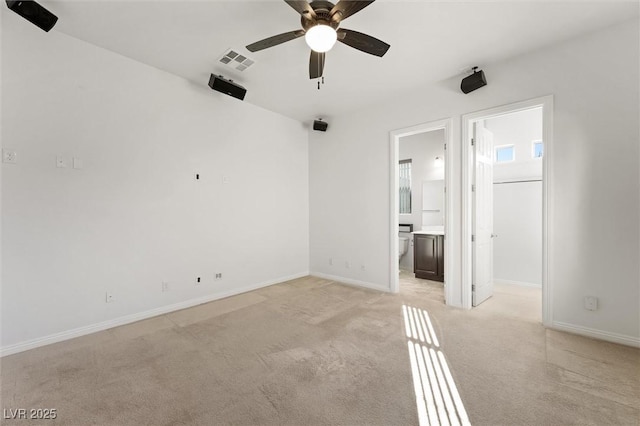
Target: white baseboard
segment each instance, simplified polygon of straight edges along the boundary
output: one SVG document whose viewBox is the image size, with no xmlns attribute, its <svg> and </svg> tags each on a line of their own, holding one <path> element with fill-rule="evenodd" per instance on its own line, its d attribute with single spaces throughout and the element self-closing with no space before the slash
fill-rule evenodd
<svg viewBox="0 0 640 426">
<path fill-rule="evenodd" d="M 309 276 L 309 271 L 303 272 L 266 281 L 239 288 L 213 294 L 161 307 L 138 313 L 136 313 L 90 325 L 37 338 L 0 348 L 0 357 L 14 354 L 39 347 L 71 339 L 93 333 L 120 326 L 168 313 L 236 295 L 302 277 Z"/>
<path fill-rule="evenodd" d="M 631 336 L 610 332 L 590 328 L 556 321 L 555 320 L 549 328 L 556 330 L 584 336 L 606 341 L 634 347 L 640 347 L 640 338 L 638 337 Z"/>
<path fill-rule="evenodd" d="M 496 284 L 513 285 L 518 286 L 536 288 L 542 288 L 542 285 L 540 284 L 525 282 L 509 280 L 495 279 L 494 278 L 493 283 Z"/>
<path fill-rule="evenodd" d="M 390 292 L 390 288 L 376 284 L 358 280 L 337 276 L 312 271 L 310 274 L 312 276 L 330 280 L 343 284 L 371 289 L 383 292 Z"/>
</svg>

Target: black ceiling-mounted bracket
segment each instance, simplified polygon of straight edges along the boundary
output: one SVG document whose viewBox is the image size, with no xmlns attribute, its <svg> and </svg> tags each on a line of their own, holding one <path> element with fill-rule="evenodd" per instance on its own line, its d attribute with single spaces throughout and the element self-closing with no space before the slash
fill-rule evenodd
<svg viewBox="0 0 640 426">
<path fill-rule="evenodd" d="M 54 26 L 58 20 L 58 17 L 42 6 L 34 1 L 30 1 L 6 0 L 7 7 L 11 10 L 37 26 L 46 32 L 50 31 Z"/>
<path fill-rule="evenodd" d="M 473 66 L 472 69 L 473 73 L 470 75 L 462 79 L 460 88 L 463 93 L 467 94 L 482 87 L 488 85 L 483 71 L 481 70 L 478 71 L 479 66 Z"/>
<path fill-rule="evenodd" d="M 325 132 L 327 132 L 326 131 L 328 127 L 328 123 L 323 121 L 322 118 L 317 119 L 319 120 L 314 120 L 313 129 L 314 130 Z"/>
</svg>

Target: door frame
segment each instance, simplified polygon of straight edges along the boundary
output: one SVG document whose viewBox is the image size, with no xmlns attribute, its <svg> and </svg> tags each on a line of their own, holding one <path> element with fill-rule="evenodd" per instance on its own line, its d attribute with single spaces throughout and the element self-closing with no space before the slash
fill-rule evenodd
<svg viewBox="0 0 640 426">
<path fill-rule="evenodd" d="M 544 326 L 552 326 L 553 298 L 552 256 L 550 240 L 553 235 L 553 214 L 554 210 L 553 197 L 554 178 L 552 165 L 553 157 L 553 95 L 541 97 L 462 115 L 462 139 L 463 143 L 462 156 L 462 224 L 461 234 L 462 240 L 462 260 L 461 281 L 462 303 L 464 308 L 471 309 L 472 305 L 472 230 L 473 202 L 472 198 L 473 166 L 473 155 L 471 141 L 473 133 L 472 126 L 475 121 L 491 118 L 538 107 L 542 107 L 542 135 L 544 146 L 544 154 L 542 160 L 542 254 L 542 321 Z"/>
<path fill-rule="evenodd" d="M 389 224 L 390 234 L 390 271 L 389 288 L 392 293 L 397 293 L 399 289 L 398 240 L 399 225 L 398 197 L 399 177 L 399 146 L 400 138 L 444 129 L 445 157 L 445 247 L 444 253 L 445 295 L 445 301 L 454 300 L 451 293 L 454 288 L 451 282 L 447 285 L 447 276 L 451 276 L 453 256 L 453 244 L 447 236 L 452 235 L 454 215 L 453 204 L 453 197 L 451 197 L 451 188 L 453 172 L 452 149 L 452 118 L 447 118 L 390 131 L 390 183 L 389 188 L 390 210 L 390 220 Z"/>
</svg>

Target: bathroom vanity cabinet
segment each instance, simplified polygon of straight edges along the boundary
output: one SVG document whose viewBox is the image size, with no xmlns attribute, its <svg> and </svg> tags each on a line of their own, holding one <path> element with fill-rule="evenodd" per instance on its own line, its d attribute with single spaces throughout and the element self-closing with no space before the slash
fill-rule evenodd
<svg viewBox="0 0 640 426">
<path fill-rule="evenodd" d="M 414 269 L 415 277 L 437 281 L 444 282 L 444 235 L 414 233 Z"/>
</svg>

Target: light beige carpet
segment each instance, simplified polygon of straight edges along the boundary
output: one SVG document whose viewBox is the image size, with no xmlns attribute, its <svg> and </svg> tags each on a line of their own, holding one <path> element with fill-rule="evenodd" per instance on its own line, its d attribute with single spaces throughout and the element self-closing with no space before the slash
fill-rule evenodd
<svg viewBox="0 0 640 426">
<path fill-rule="evenodd" d="M 640 350 L 544 329 L 540 324 L 540 290 L 515 287 L 497 287 L 494 297 L 471 312 L 444 307 L 442 284 L 402 276 L 400 294 L 394 295 L 350 287 L 319 278 L 307 277 L 118 328 L 2 358 L 0 365 L 1 404 L 6 418 L 9 409 L 56 408 L 57 420 L 3 420 L 3 424 L 134 425 L 230 424 L 245 425 L 407 425 L 418 424 L 421 403 L 423 421 L 463 419 L 452 397 L 457 393 L 472 425 L 637 425 L 640 418 Z M 413 330 L 405 325 L 403 306 L 417 309 Z M 416 395 L 429 389 L 428 383 L 442 384 L 440 396 Z M 420 351 L 410 354 L 409 347 L 424 347 L 426 356 L 418 366 Z M 449 370 L 456 389 L 446 380 L 444 363 Z M 434 349 L 435 363 L 428 364 L 429 349 Z M 428 379 L 429 367 L 441 377 Z M 443 363 L 439 365 L 435 353 L 440 351 Z"/>
</svg>

